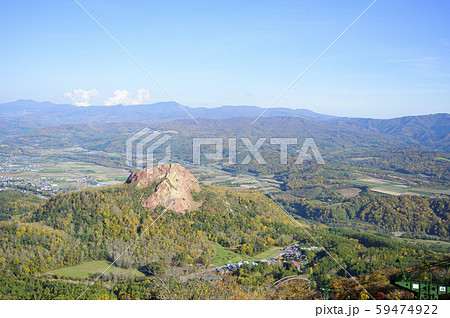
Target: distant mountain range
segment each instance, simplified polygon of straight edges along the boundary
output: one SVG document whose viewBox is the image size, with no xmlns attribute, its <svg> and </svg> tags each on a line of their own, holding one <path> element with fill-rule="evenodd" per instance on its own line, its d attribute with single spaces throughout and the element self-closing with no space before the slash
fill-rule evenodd
<svg viewBox="0 0 450 318">
<path fill-rule="evenodd" d="M 64 104 L 55 104 L 47 102 L 37 102 L 30 100 L 19 100 L 11 103 L 0 104 L 0 137 L 16 136 L 25 134 L 29 137 L 43 134 L 43 130 L 37 129 L 50 126 L 71 125 L 57 130 L 76 132 L 78 123 L 84 130 L 88 124 L 98 126 L 94 130 L 99 132 L 112 124 L 134 123 L 185 131 L 202 134 L 207 130 L 234 132 L 244 132 L 251 126 L 264 134 L 270 131 L 277 134 L 287 133 L 305 137 L 309 135 L 322 135 L 332 143 L 337 136 L 341 140 L 351 140 L 353 145 L 356 139 L 361 139 L 355 144 L 361 144 L 379 141 L 384 144 L 394 144 L 403 146 L 424 147 L 429 149 L 450 152 L 450 115 L 446 113 L 429 115 L 403 117 L 390 119 L 348 118 L 321 114 L 305 109 L 272 108 L 266 111 L 255 127 L 251 122 L 263 112 L 264 108 L 253 106 L 224 106 L 216 108 L 195 108 L 182 106 L 201 123 L 200 128 L 176 102 L 162 102 L 148 105 L 114 106 L 99 106 L 81 107 Z"/>
<path fill-rule="evenodd" d="M 0 104 L 0 117 L 11 119 L 19 119 L 26 122 L 31 120 L 38 127 L 50 125 L 73 124 L 85 123 L 92 124 L 98 124 L 116 122 L 153 123 L 163 122 L 181 119 L 192 119 L 187 113 L 188 111 L 194 118 L 215 119 L 226 119 L 238 117 L 244 117 L 255 118 L 263 112 L 264 108 L 253 106 L 225 106 L 214 108 L 195 108 L 187 106 L 180 106 L 174 102 L 160 102 L 152 104 L 140 105 L 134 105 L 96 106 L 82 107 L 65 104 L 55 104 L 48 102 L 38 102 L 31 100 L 18 100 L 13 102 Z M 263 117 L 273 117 L 277 116 L 298 117 L 307 119 L 326 120 L 333 119 L 338 117 L 316 113 L 306 109 L 272 108 L 264 113 Z"/>
</svg>

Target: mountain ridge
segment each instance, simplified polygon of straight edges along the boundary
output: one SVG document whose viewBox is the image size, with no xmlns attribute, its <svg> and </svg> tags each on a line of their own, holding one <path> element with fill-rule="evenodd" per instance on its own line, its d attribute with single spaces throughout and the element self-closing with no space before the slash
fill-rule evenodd
<svg viewBox="0 0 450 318">
<path fill-rule="evenodd" d="M 226 105 L 215 107 L 192 107 L 184 105 L 180 105 L 173 101 L 158 102 L 149 104 L 101 106 L 97 105 L 87 106 L 77 106 L 69 104 L 58 104 L 50 102 L 39 102 L 29 99 L 20 99 L 12 102 L 0 103 L 0 118 L 19 118 L 26 119 L 32 116 L 43 116 L 49 118 L 49 112 L 58 115 L 64 114 L 66 116 L 59 117 L 51 124 L 90 123 L 96 124 L 116 121 L 119 122 L 153 122 L 170 121 L 180 119 L 191 119 L 189 115 L 182 109 L 186 110 L 196 118 L 211 119 L 223 119 L 239 117 L 246 117 L 251 118 L 260 116 L 263 117 L 298 117 L 307 119 L 324 120 L 371 120 L 376 121 L 440 115 L 445 115 L 449 113 L 437 113 L 421 115 L 411 115 L 389 118 L 352 117 L 323 114 L 304 108 L 295 109 L 283 107 L 277 107 L 267 108 L 250 105 Z M 91 117 L 88 121 L 79 119 L 73 119 L 74 115 L 78 116 Z M 98 118 L 99 113 L 107 115 L 108 119 L 103 118 Z M 154 115 L 153 120 L 143 117 L 143 115 Z M 71 121 L 65 117 L 72 117 Z M 36 117 L 32 118 L 36 121 Z"/>
<path fill-rule="evenodd" d="M 0 104 L 0 118 L 28 118 L 33 115 L 36 121 L 36 116 L 43 117 L 41 120 L 47 119 L 53 115 L 54 119 L 53 124 L 86 123 L 100 123 L 117 121 L 120 122 L 126 121 L 137 122 L 155 122 L 168 121 L 178 119 L 190 119 L 188 112 L 196 118 L 220 119 L 231 118 L 238 116 L 253 117 L 259 116 L 264 110 L 264 108 L 253 106 L 242 105 L 238 106 L 230 106 L 226 105 L 214 108 L 181 106 L 172 101 L 148 104 L 130 105 L 98 106 L 81 107 L 68 104 L 56 104 L 49 102 L 38 102 L 31 100 L 17 100 L 17 101 Z M 279 116 L 290 116 L 324 120 L 338 117 L 317 113 L 307 109 L 271 108 L 265 112 L 264 117 Z M 151 115 L 152 118 L 145 117 Z M 103 117 L 99 117 L 102 113 Z"/>
<path fill-rule="evenodd" d="M 201 136 L 208 137 L 219 135 L 229 137 L 284 137 L 313 138 L 324 147 L 330 150 L 341 150 L 350 147 L 370 146 L 379 147 L 393 146 L 404 147 L 416 147 L 439 151 L 450 152 L 450 115 L 429 115 L 433 118 L 425 119 L 421 118 L 409 120 L 405 123 L 394 120 L 381 120 L 377 121 L 357 120 L 322 121 L 290 117 L 265 117 L 260 119 L 252 126 L 252 119 L 243 117 L 228 119 L 199 119 L 200 126 L 192 120 L 178 120 L 156 124 L 132 123 L 76 124 L 48 126 L 35 129 L 4 139 L 2 143 L 8 145 L 22 146 L 57 147 L 68 147 L 76 145 L 93 150 L 124 152 L 125 140 L 145 127 L 155 130 L 166 131 L 178 131 L 185 137 Z M 16 126 L 15 131 L 20 131 Z"/>
<path fill-rule="evenodd" d="M 184 107 L 196 118 L 196 122 L 174 102 L 162 102 L 153 104 L 125 106 L 121 105 L 111 106 L 96 106 L 82 107 L 65 104 L 59 105 L 46 102 L 39 103 L 31 100 L 20 100 L 15 102 L 0 104 L 0 137 L 4 138 L 22 135 L 39 135 L 49 127 L 74 126 L 69 129 L 76 129 L 75 125 L 92 125 L 96 127 L 103 125 L 148 125 L 153 128 L 170 127 L 175 130 L 178 124 L 183 129 L 188 126 L 197 131 L 198 122 L 215 129 L 216 125 L 223 127 L 228 126 L 232 131 L 237 129 L 239 125 L 245 130 L 249 127 L 254 127 L 253 120 L 262 113 L 263 109 L 255 106 L 223 106 L 216 108 L 198 108 Z M 273 124 L 286 125 L 291 134 L 310 135 L 314 132 L 340 132 L 344 139 L 357 137 L 362 138 L 371 135 L 370 139 L 403 146 L 422 147 L 434 150 L 450 151 L 450 114 L 444 113 L 383 119 L 340 117 L 319 114 L 306 109 L 273 108 L 266 111 L 264 115 L 256 122 L 258 129 L 267 134 L 267 129 L 274 131 Z M 285 130 L 279 130 L 275 132 L 285 134 Z"/>
</svg>

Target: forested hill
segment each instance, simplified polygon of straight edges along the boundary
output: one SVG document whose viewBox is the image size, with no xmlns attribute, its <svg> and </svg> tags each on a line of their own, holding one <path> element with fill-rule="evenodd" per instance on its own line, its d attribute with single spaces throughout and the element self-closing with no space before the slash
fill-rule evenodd
<svg viewBox="0 0 450 318">
<path fill-rule="evenodd" d="M 370 223 L 379 227 L 387 232 L 403 231 L 409 233 L 413 233 L 418 236 L 426 234 L 439 236 L 445 240 L 450 240 L 450 200 L 446 198 L 432 198 L 417 196 L 381 196 L 368 192 L 356 197 L 345 199 L 344 202 L 329 206 L 323 204 L 316 204 L 301 199 L 285 204 L 292 209 L 292 213 L 297 214 L 307 219 L 313 219 L 325 223 L 329 223 L 356 220 Z"/>
<path fill-rule="evenodd" d="M 337 121 L 351 125 L 350 126 L 362 128 L 390 136 L 396 136 L 409 143 L 410 146 L 418 146 L 427 147 L 431 149 L 438 149 L 450 152 L 450 115 L 445 113 L 423 116 L 410 116 L 383 120 L 377 119 L 349 118 Z"/>
<path fill-rule="evenodd" d="M 17 217 L 36 210 L 45 201 L 41 198 L 30 194 L 23 193 L 16 191 L 4 190 L 0 192 L 0 221 L 7 220 L 14 217 Z"/>
<path fill-rule="evenodd" d="M 185 148 L 192 144 L 192 137 L 241 137 L 251 138 L 262 137 L 267 138 L 290 137 L 298 137 L 300 146 L 304 138 L 313 138 L 322 151 L 326 153 L 353 148 L 370 149 L 377 149 L 389 147 L 407 147 L 414 146 L 447 152 L 450 152 L 450 117 L 446 114 L 427 116 L 427 125 L 418 124 L 414 126 L 411 122 L 395 125 L 396 120 L 379 121 L 352 119 L 339 121 L 335 120 L 325 121 L 288 117 L 280 117 L 262 118 L 252 125 L 252 119 L 243 117 L 231 119 L 199 119 L 200 125 L 191 120 L 180 120 L 163 123 L 146 125 L 150 130 L 176 131 L 178 134 L 173 135 L 171 141 L 180 144 L 182 147 L 173 147 L 177 155 L 183 157 L 179 151 L 192 152 Z M 146 126 L 142 123 L 109 123 L 94 125 L 86 124 L 50 126 L 33 130 L 19 136 L 5 139 L 1 142 L 11 147 L 70 147 L 77 145 L 90 150 L 124 153 L 126 140 Z M 262 147 L 270 147 L 269 142 Z M 272 145 L 275 151 L 279 149 Z"/>
<path fill-rule="evenodd" d="M 71 285 L 51 292 L 43 291 L 42 286 L 51 286 L 53 280 L 35 280 L 35 276 L 57 268 L 79 264 L 89 260 L 114 260 L 121 256 L 115 264 L 119 267 L 137 269 L 143 272 L 151 266 L 164 269 L 187 268 L 194 264 L 206 266 L 211 264 L 220 250 L 246 257 L 264 252 L 275 246 L 286 246 L 299 241 L 307 245 L 317 245 L 277 204 L 258 192 L 215 186 L 202 186 L 200 192 L 193 192 L 193 198 L 202 205 L 194 211 L 184 214 L 168 211 L 158 218 L 164 210 L 162 206 L 152 210 L 142 206 L 142 199 L 152 194 L 153 187 L 140 188 L 136 183 L 88 189 L 52 197 L 33 212 L 24 214 L 21 218 L 0 222 L 0 277 L 16 277 L 17 281 L 9 279 L 2 288 L 0 297 L 42 298 L 47 299 L 58 297 L 75 298 L 82 292 L 71 291 Z M 303 224 L 314 237 L 354 276 L 366 274 L 378 270 L 393 269 L 392 257 L 408 256 L 414 258 L 440 259 L 442 253 L 418 245 L 400 242 L 390 238 L 372 234 Z M 345 277 L 345 272 L 323 251 L 308 253 L 309 260 L 304 272 L 320 281 L 336 281 Z M 255 284 L 264 286 L 296 271 L 260 267 L 268 270 L 254 277 Z M 235 273 L 245 275 L 237 278 L 233 288 L 238 288 L 253 281 L 246 273 Z M 38 288 L 22 296 L 17 289 L 27 282 Z M 152 285 L 152 281 L 133 283 L 140 291 Z M 128 253 L 120 254 L 139 237 Z M 86 298 L 98 298 L 103 296 L 87 294 Z M 370 292 L 379 292 L 378 287 Z M 110 291 L 116 291 L 115 284 Z M 134 297 L 146 298 L 142 295 Z"/>
<path fill-rule="evenodd" d="M 131 251 L 120 258 L 117 266 L 138 268 L 152 262 L 161 262 L 167 266 L 179 262 L 208 264 L 215 252 L 215 244 L 219 244 L 236 252 L 251 255 L 264 251 L 272 246 L 279 240 L 288 235 L 300 239 L 293 222 L 276 204 L 260 193 L 219 187 L 205 187 L 198 193 L 193 193 L 196 200 L 203 204 L 196 211 L 182 215 L 169 210 L 153 225 L 149 227 L 163 211 L 162 207 L 151 210 L 142 206 L 142 198 L 149 197 L 153 190 L 151 187 L 142 188 L 132 184 L 83 190 L 55 196 L 35 211 L 20 221 L 5 221 L 0 223 L 3 270 L 9 270 L 16 274 L 35 273 L 67 265 L 77 264 L 87 259 L 115 259 L 125 248 L 131 242 L 141 235 L 139 240 Z"/>
</svg>

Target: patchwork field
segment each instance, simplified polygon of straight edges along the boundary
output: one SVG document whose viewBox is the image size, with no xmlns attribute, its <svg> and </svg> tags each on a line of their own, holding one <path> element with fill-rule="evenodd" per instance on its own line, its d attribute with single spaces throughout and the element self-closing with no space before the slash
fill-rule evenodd
<svg viewBox="0 0 450 318">
<path fill-rule="evenodd" d="M 226 171 L 209 167 L 187 166 L 188 170 L 203 184 L 208 185 L 218 185 L 232 187 L 249 190 L 253 189 L 255 190 L 264 191 L 262 187 L 269 193 L 280 191 L 281 182 L 273 179 L 268 176 L 258 177 L 247 174 L 234 175 Z"/>
<path fill-rule="evenodd" d="M 101 182 L 120 183 L 126 180 L 130 173 L 130 171 L 126 169 L 108 167 L 89 163 L 81 162 L 62 162 L 57 164 L 58 168 L 69 172 L 78 175 L 85 175 L 94 177 Z"/>
<path fill-rule="evenodd" d="M 356 185 L 372 186 L 372 191 L 381 193 L 385 194 L 396 195 L 422 195 L 431 196 L 446 195 L 450 195 L 450 188 L 442 187 L 428 187 L 430 188 L 422 187 L 418 188 L 409 186 L 405 184 L 393 182 L 393 181 L 386 180 L 365 176 L 361 176 L 356 180 L 349 182 Z"/>
<path fill-rule="evenodd" d="M 84 187 L 89 184 L 93 185 L 98 184 L 102 185 L 123 183 L 130 174 L 129 170 L 120 168 L 108 167 L 86 162 L 79 162 L 69 161 L 55 162 L 47 161 L 45 162 L 37 162 L 30 164 L 19 163 L 14 165 L 4 167 L 0 172 L 0 176 L 18 178 L 24 179 L 32 181 L 45 180 L 58 187 L 65 188 L 79 188 Z"/>
</svg>

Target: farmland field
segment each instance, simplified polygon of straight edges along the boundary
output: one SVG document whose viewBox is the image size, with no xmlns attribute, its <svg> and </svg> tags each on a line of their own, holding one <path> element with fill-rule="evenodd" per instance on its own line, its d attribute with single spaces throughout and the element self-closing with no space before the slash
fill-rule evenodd
<svg viewBox="0 0 450 318">
<path fill-rule="evenodd" d="M 79 161 L 81 162 L 66 161 L 54 162 L 41 158 L 41 162 L 34 164 L 31 169 L 26 165 L 3 169 L 0 176 L 37 180 L 44 179 L 60 187 L 67 188 L 78 188 L 87 186 L 81 179 L 85 178 L 94 179 L 98 182 L 104 184 L 114 184 L 123 183 L 129 175 L 130 171 L 122 168 L 108 167 L 96 164 Z"/>
<path fill-rule="evenodd" d="M 349 198 L 357 196 L 361 191 L 360 189 L 356 188 L 345 188 L 347 189 L 342 189 L 335 191 L 341 194 L 343 196 L 347 198 Z"/>
<path fill-rule="evenodd" d="M 425 195 L 429 196 L 442 195 L 450 195 L 450 189 L 445 187 L 432 187 L 428 188 L 424 187 L 417 188 L 409 186 L 405 184 L 365 176 L 361 176 L 356 180 L 349 182 L 356 185 L 369 186 L 373 186 L 372 191 L 386 194 L 395 195 L 405 195 L 403 194 L 412 195 Z"/>
</svg>

